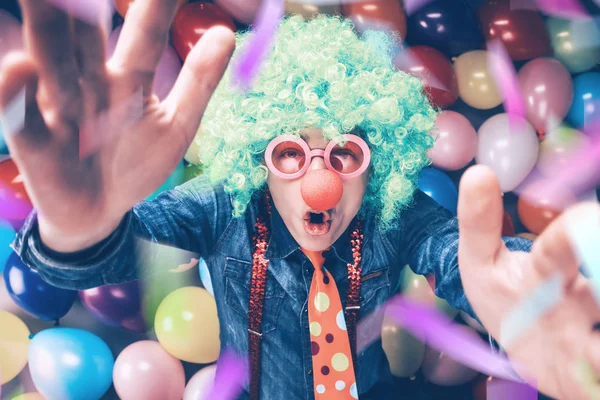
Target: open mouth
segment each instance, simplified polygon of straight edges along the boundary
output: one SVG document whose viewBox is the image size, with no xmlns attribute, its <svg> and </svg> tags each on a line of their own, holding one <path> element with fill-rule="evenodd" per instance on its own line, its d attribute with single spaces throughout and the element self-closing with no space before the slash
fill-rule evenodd
<svg viewBox="0 0 600 400">
<path fill-rule="evenodd" d="M 329 213 L 320 211 L 307 211 L 304 215 L 304 226 L 305 230 L 309 235 L 318 236 L 323 235 L 329 232 L 331 225 L 331 218 Z"/>
</svg>

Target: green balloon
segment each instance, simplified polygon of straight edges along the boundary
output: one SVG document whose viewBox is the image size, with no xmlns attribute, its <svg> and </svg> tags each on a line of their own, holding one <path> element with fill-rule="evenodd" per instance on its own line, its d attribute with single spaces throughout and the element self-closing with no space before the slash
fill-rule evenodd
<svg viewBox="0 0 600 400">
<path fill-rule="evenodd" d="M 600 31 L 596 25 L 594 19 L 567 20 L 555 18 L 550 18 L 546 21 L 554 52 L 554 57 L 564 64 L 570 72 L 575 73 L 586 71 L 594 67 L 600 60 Z"/>
</svg>

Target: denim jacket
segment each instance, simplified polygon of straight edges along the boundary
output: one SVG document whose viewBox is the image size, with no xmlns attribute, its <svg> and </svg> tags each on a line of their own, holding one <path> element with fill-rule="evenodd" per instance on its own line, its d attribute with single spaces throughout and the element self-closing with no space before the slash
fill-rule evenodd
<svg viewBox="0 0 600 400">
<path fill-rule="evenodd" d="M 63 256 L 44 247 L 39 238 L 35 210 L 28 218 L 12 246 L 27 265 L 37 270 L 44 280 L 55 286 L 78 290 L 133 280 L 145 272 L 136 265 L 135 239 L 139 237 L 194 252 L 204 258 L 209 268 L 219 316 L 221 346 L 246 354 L 248 349 L 247 315 L 252 261 L 252 237 L 258 209 L 258 198 L 252 202 L 243 217 L 233 219 L 231 198 L 221 185 L 212 185 L 205 176 L 200 176 L 174 189 L 160 194 L 155 200 L 141 202 L 130 211 L 113 234 L 93 248 Z M 384 232 L 372 216 L 365 217 L 362 262 L 362 282 L 359 318 L 368 314 L 394 294 L 399 280 L 401 268 L 407 264 L 418 274 L 435 274 L 436 295 L 447 300 L 449 304 L 474 316 L 473 311 L 463 291 L 458 266 L 458 220 L 428 196 L 417 190 L 411 205 L 399 214 L 393 228 Z M 312 264 L 299 248 L 274 206 L 271 218 L 271 236 L 265 256 L 269 260 L 263 318 L 263 337 L 261 351 L 261 399 L 281 399 L 283 393 L 289 399 L 314 399 L 312 361 L 308 321 L 307 300 L 313 272 Z M 367 392 L 379 381 L 390 377 L 390 369 L 379 339 L 357 357 L 356 375 L 359 394 Z M 326 256 L 325 266 L 332 274 L 340 291 L 343 306 L 346 300 L 347 278 L 347 263 L 352 262 L 348 229 L 334 244 Z M 529 251 L 532 242 L 521 238 L 504 238 L 509 249 Z M 248 398 L 245 391 L 240 398 Z"/>
</svg>

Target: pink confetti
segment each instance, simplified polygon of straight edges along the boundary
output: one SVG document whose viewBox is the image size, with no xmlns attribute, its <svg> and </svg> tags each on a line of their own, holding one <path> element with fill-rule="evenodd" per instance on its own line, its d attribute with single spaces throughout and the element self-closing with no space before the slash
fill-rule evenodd
<svg viewBox="0 0 600 400">
<path fill-rule="evenodd" d="M 551 16 L 566 19 L 573 19 L 590 18 L 589 14 L 585 8 L 579 0 L 511 0 L 510 6 L 511 10 L 526 9 L 537 9 L 543 13 Z"/>
<path fill-rule="evenodd" d="M 271 48 L 274 36 L 276 33 L 279 22 L 284 14 L 284 0 L 264 0 L 253 25 L 253 31 L 241 53 L 238 60 L 234 65 L 235 78 L 240 86 L 242 90 L 246 91 L 250 88 L 260 66 L 268 55 Z"/>
<path fill-rule="evenodd" d="M 433 0 L 405 0 L 404 3 L 406 14 L 408 16 L 410 16 L 421 8 L 425 6 Z"/>
<path fill-rule="evenodd" d="M 513 369 L 514 365 L 506 358 L 500 355 L 493 354 L 487 344 L 480 340 L 474 338 L 450 320 L 441 312 L 432 308 L 409 300 L 398 294 L 386 303 L 385 310 L 385 316 L 395 321 L 414 336 L 437 350 L 446 354 L 456 361 L 470 368 L 489 375 L 508 380 L 522 382 Z M 375 324 L 379 317 L 373 316 L 361 320 L 357 327 L 357 354 L 361 352 L 369 343 L 365 341 L 365 337 L 372 339 L 375 335 L 379 336 L 381 331 L 380 326 Z M 377 315 L 382 313 L 376 311 Z"/>
<path fill-rule="evenodd" d="M 519 130 L 517 125 L 525 121 L 526 109 L 524 100 L 514 66 L 503 43 L 499 40 L 495 40 L 487 42 L 488 56 L 488 65 L 492 76 L 503 98 L 505 111 L 509 114 L 509 123 L 513 131 Z"/>
<path fill-rule="evenodd" d="M 248 368 L 246 360 L 237 355 L 230 350 L 225 350 L 221 355 L 217 363 L 217 369 L 213 386 L 206 398 L 211 399 L 229 400 L 237 398 L 245 386 L 248 378 Z"/>
</svg>

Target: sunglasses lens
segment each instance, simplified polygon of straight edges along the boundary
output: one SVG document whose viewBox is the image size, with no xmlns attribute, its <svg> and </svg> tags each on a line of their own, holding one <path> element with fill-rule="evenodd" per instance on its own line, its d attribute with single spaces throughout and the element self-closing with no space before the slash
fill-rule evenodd
<svg viewBox="0 0 600 400">
<path fill-rule="evenodd" d="M 306 156 L 301 146 L 293 141 L 286 141 L 277 145 L 274 149 L 271 156 L 273 164 L 278 171 L 285 174 L 294 174 L 302 169 L 306 161 Z"/>
<path fill-rule="evenodd" d="M 332 150 L 330 154 L 329 160 L 334 169 L 340 173 L 345 174 L 350 174 L 357 171 L 364 163 L 364 154 L 360 146 L 356 143 L 352 141 L 348 141 L 342 146 L 338 144 Z"/>
</svg>

